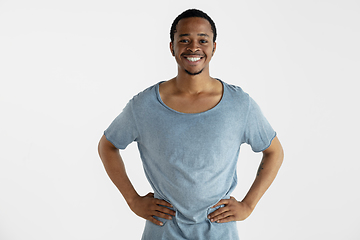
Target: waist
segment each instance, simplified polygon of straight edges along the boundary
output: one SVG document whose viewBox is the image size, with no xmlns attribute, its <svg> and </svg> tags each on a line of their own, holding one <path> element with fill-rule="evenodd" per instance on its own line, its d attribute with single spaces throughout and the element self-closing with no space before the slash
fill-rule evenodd
<svg viewBox="0 0 360 240">
<path fill-rule="evenodd" d="M 200 201 L 189 198 L 184 200 L 183 195 L 181 199 L 174 197 L 166 197 L 156 192 L 155 192 L 153 197 L 164 200 L 170 203 L 174 207 L 168 209 L 174 210 L 176 213 L 175 217 L 178 222 L 185 224 L 196 224 L 205 222 L 210 220 L 207 217 L 209 214 L 221 207 L 223 207 L 223 205 L 213 208 L 212 207 L 216 204 L 222 199 L 229 199 L 231 192 L 219 198 L 213 199 L 208 199 L 205 201 Z"/>
</svg>

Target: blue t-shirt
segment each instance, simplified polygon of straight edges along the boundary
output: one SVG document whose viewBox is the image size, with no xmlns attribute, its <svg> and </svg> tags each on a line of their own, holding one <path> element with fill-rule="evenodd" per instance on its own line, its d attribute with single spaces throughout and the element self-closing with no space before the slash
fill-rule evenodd
<svg viewBox="0 0 360 240">
<path fill-rule="evenodd" d="M 248 143 L 254 152 L 260 152 L 269 147 L 276 134 L 253 99 L 239 87 L 231 85 L 221 81 L 223 85 L 223 95 L 219 103 L 213 108 L 204 112 L 191 114 L 183 113 L 174 110 L 165 105 L 159 96 L 159 83 L 148 88 L 131 99 L 122 112 L 111 124 L 105 132 L 106 138 L 117 148 L 124 149 L 133 141 L 137 142 L 146 177 L 153 189 L 155 197 L 167 201 L 173 205 L 176 215 L 172 220 L 158 219 L 164 223 L 162 227 L 147 221 L 142 240 L 165 240 L 193 239 L 200 240 L 225 239 L 229 240 L 238 239 L 236 222 L 224 223 L 212 223 L 207 219 L 207 215 L 215 210 L 211 208 L 220 200 L 229 198 L 237 183 L 236 166 L 241 143 Z"/>
</svg>

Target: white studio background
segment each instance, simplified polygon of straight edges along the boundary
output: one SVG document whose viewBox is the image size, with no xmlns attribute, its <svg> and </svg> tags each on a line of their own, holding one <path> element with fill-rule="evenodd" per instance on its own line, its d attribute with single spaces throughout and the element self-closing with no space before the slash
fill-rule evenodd
<svg viewBox="0 0 360 240">
<path fill-rule="evenodd" d="M 211 75 L 232 84 L 239 85 L 255 99 L 277 132 L 285 150 L 284 163 L 277 178 L 249 218 L 237 224 L 241 239 L 299 240 L 304 239 L 360 239 L 359 220 L 359 157 L 356 152 L 359 142 L 359 96 L 358 92 L 360 76 L 360 2 L 355 0 L 247 1 L 119 1 L 111 0 L 97 1 L 73 0 L 51 1 L 0 0 L 0 154 L 0 240 L 60 240 L 140 239 L 145 222 L 131 212 L 120 194 L 107 176 L 97 153 L 97 144 L 103 132 L 132 96 L 158 81 L 170 79 L 176 75 L 176 64 L 169 50 L 169 29 L 174 18 L 188 8 L 201 8 L 214 19 L 218 29 L 217 51 L 211 63 Z M 243 197 L 254 179 L 261 155 L 252 153 L 247 146 L 243 145 L 238 166 L 239 186 L 233 194 L 238 200 Z M 129 176 L 139 193 L 144 195 L 151 190 L 145 178 L 136 145 L 132 144 L 123 153 Z"/>
</svg>

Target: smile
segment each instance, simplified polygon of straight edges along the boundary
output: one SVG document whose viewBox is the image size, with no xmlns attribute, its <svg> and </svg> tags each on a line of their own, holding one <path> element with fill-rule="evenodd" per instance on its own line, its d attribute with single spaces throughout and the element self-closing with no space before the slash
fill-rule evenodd
<svg viewBox="0 0 360 240">
<path fill-rule="evenodd" d="M 200 60 L 202 58 L 200 57 L 187 57 L 186 59 L 191 62 L 195 62 Z"/>
</svg>

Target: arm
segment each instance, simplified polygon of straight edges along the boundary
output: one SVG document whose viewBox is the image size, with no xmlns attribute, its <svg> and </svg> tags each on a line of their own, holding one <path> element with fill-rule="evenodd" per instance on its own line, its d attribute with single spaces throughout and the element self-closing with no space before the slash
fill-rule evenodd
<svg viewBox="0 0 360 240">
<path fill-rule="evenodd" d="M 282 163 L 284 155 L 282 147 L 277 137 L 275 137 L 270 145 L 267 149 L 263 151 L 263 157 L 258 170 L 256 178 L 247 194 L 243 200 L 238 202 L 235 198 L 231 197 L 230 199 L 224 199 L 220 201 L 214 207 L 225 204 L 226 206 L 215 211 L 209 215 L 209 219 L 213 222 L 220 222 L 239 221 L 244 220 L 250 215 L 261 198 L 272 183 L 275 178 L 280 167 Z"/>
<path fill-rule="evenodd" d="M 125 166 L 122 159 L 118 149 L 103 135 L 99 143 L 98 148 L 99 155 L 102 161 L 106 171 L 108 175 L 112 181 L 119 190 L 125 199 L 131 210 L 137 215 L 153 222 L 158 225 L 162 225 L 163 224 L 152 216 L 162 217 L 161 218 L 171 219 L 171 215 L 175 216 L 175 212 L 165 207 L 161 207 L 160 205 L 171 207 L 171 205 L 165 201 L 159 199 L 155 199 L 152 193 L 146 194 L 148 195 L 142 197 L 137 193 L 129 179 L 126 173 Z"/>
<path fill-rule="evenodd" d="M 108 175 L 112 181 L 119 190 L 128 204 L 129 205 L 139 196 L 130 181 L 126 173 L 125 167 L 123 161 L 121 157 L 118 149 L 110 142 L 106 138 L 104 134 L 99 142 L 98 149 L 99 155 L 102 161 L 106 171 Z"/>
</svg>

